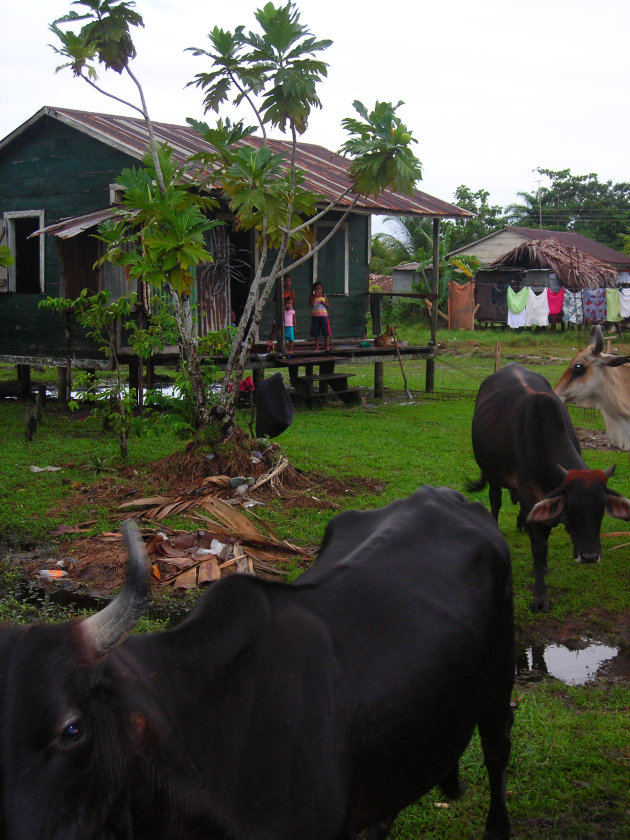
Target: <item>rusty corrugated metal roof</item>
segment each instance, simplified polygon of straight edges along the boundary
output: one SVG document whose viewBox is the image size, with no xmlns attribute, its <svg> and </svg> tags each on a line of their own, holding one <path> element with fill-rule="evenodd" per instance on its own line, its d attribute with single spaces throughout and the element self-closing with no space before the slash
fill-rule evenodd
<svg viewBox="0 0 630 840">
<path fill-rule="evenodd" d="M 0 142 L 0 149 L 12 140 L 23 130 L 44 116 L 56 119 L 139 160 L 143 158 L 148 146 L 148 133 L 143 119 L 131 117 L 95 113 L 63 108 L 44 107 L 22 126 Z M 296 163 L 306 174 L 304 187 L 331 200 L 337 199 L 350 185 L 347 159 L 318 145 L 307 143 L 297 143 Z M 354 208 L 359 212 L 383 215 L 402 215 L 453 218 L 468 218 L 474 214 L 415 189 L 412 197 L 384 190 L 377 197 L 360 197 Z M 182 164 L 188 156 L 211 148 L 192 127 L 155 122 L 153 126 L 158 143 L 168 143 L 173 150 L 176 161 Z M 275 152 L 288 152 L 291 142 L 283 140 L 268 140 L 269 145 Z M 338 201 L 338 207 L 346 207 L 353 201 L 353 193 Z M 247 144 L 262 145 L 262 138 L 250 137 Z"/>
<path fill-rule="evenodd" d="M 87 214 L 81 216 L 68 218 L 42 228 L 31 234 L 28 238 L 47 233 L 53 234 L 57 237 L 63 239 L 72 238 L 84 231 L 101 224 L 108 220 L 117 219 L 122 213 L 114 208 L 105 208 L 107 209 L 97 211 Z"/>
</svg>

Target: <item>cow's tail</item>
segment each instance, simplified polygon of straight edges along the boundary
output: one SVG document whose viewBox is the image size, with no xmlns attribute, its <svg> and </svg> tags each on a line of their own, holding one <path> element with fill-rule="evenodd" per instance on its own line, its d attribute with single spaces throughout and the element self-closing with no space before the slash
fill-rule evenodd
<svg viewBox="0 0 630 840">
<path fill-rule="evenodd" d="M 466 484 L 468 492 L 475 493 L 480 491 L 486 487 L 488 480 L 482 471 L 479 478 L 475 481 L 468 478 Z"/>
</svg>

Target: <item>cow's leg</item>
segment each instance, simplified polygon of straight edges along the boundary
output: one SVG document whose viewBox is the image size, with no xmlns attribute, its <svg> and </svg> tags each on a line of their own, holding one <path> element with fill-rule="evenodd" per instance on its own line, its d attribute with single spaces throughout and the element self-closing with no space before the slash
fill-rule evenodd
<svg viewBox="0 0 630 840">
<path fill-rule="evenodd" d="M 502 490 L 501 486 L 490 483 L 489 486 L 489 496 L 491 512 L 497 523 L 502 502 Z"/>
<path fill-rule="evenodd" d="M 550 610 L 550 605 L 545 578 L 547 570 L 548 541 L 551 530 L 547 525 L 533 524 L 528 527 L 534 566 L 534 587 L 532 607 L 533 612 L 542 611 L 546 612 Z"/>
<path fill-rule="evenodd" d="M 526 526 L 527 511 L 524 510 L 523 507 L 519 507 L 519 512 L 517 516 L 517 530 L 522 533 L 525 530 Z"/>
<path fill-rule="evenodd" d="M 510 826 L 506 803 L 506 785 L 507 767 L 511 749 L 511 740 L 510 735 L 513 717 L 510 699 L 512 680 L 501 689 L 494 693 L 484 709 L 478 725 L 486 769 L 488 775 L 490 791 L 490 805 L 486 822 L 486 831 L 483 840 L 507 840 L 510 836 Z"/>
<path fill-rule="evenodd" d="M 389 834 L 394 818 L 384 820 L 380 821 L 366 831 L 364 836 L 365 840 L 385 840 Z"/>
<path fill-rule="evenodd" d="M 458 761 L 449 772 L 441 781 L 439 786 L 443 794 L 450 799 L 458 799 L 465 791 L 465 785 L 462 784 L 459 777 L 459 763 Z"/>
</svg>

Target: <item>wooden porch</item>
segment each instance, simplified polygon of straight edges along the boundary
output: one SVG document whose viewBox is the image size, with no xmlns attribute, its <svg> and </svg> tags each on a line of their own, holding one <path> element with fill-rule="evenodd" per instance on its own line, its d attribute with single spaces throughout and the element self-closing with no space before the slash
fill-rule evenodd
<svg viewBox="0 0 630 840">
<path fill-rule="evenodd" d="M 341 340 L 331 342 L 331 351 L 315 351 L 313 343 L 308 341 L 296 342 L 292 356 L 275 352 L 267 352 L 265 344 L 254 344 L 247 367 L 256 383 L 270 371 L 288 370 L 291 397 L 298 403 L 312 406 L 337 398 L 348 404 L 357 404 L 360 400 L 359 389 L 351 386 L 348 381 L 354 374 L 339 370 L 339 366 L 372 364 L 374 368 L 374 397 L 383 397 L 383 366 L 386 361 L 397 360 L 399 352 L 401 361 L 410 360 L 432 361 L 435 357 L 434 347 L 398 344 L 398 352 L 394 346 L 376 348 L 370 340 Z M 119 355 L 120 361 L 129 366 L 129 384 L 139 391 L 139 404 L 142 404 L 142 392 L 152 385 L 152 369 L 157 366 L 175 366 L 180 359 L 176 347 L 167 347 L 152 357 L 149 363 L 144 362 L 128 348 L 121 348 Z M 0 355 L 0 364 L 16 365 L 19 394 L 27 398 L 31 391 L 31 366 L 56 367 L 58 372 L 58 394 L 65 393 L 65 378 L 67 374 L 67 360 L 63 357 Z M 110 367 L 108 360 L 101 358 L 72 358 L 70 366 L 75 369 L 106 370 Z M 224 370 L 228 358 L 216 356 L 207 358 L 208 362 Z"/>
</svg>

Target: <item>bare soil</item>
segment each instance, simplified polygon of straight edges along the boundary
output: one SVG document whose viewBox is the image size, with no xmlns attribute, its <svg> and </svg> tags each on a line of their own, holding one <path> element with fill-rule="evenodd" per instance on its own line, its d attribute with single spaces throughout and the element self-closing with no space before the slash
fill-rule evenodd
<svg viewBox="0 0 630 840">
<path fill-rule="evenodd" d="M 204 491 L 203 482 L 210 476 L 249 477 L 259 479 L 272 470 L 281 450 L 273 443 L 266 453 L 252 452 L 249 444 L 244 441 L 233 449 L 231 455 L 217 456 L 209 460 L 205 452 L 192 448 L 157 461 L 140 470 L 130 467 L 106 474 L 99 480 L 89 485 L 74 486 L 60 506 L 54 511 L 62 524 L 54 536 L 68 536 L 60 543 L 57 555 L 51 559 L 50 551 L 12 552 L 13 560 L 18 562 L 27 578 L 32 580 L 41 568 L 61 568 L 68 571 L 67 585 L 78 591 L 108 597 L 120 588 L 124 579 L 126 557 L 119 530 L 119 523 L 130 514 L 119 510 L 120 505 L 135 500 L 158 496 L 173 499 L 193 499 Z M 341 501 L 365 491 L 377 495 L 385 488 L 385 482 L 366 478 L 337 478 L 301 471 L 289 464 L 277 478 L 248 493 L 248 498 L 264 503 L 277 499 L 284 508 L 315 508 L 331 510 L 331 514 L 345 507 Z M 112 523 L 111 530 L 98 536 L 81 534 L 92 530 L 93 520 L 77 521 L 77 509 L 88 515 L 92 506 L 109 509 Z M 177 533 L 160 522 L 144 521 L 141 516 L 138 520 L 145 536 L 160 531 L 170 535 Z M 229 486 L 221 496 L 234 500 L 238 496 Z M 45 588 L 60 589 L 59 582 L 44 583 Z M 305 566 L 305 559 L 296 554 L 295 562 Z M 190 532 L 201 526 L 191 519 Z M 300 546 L 314 554 L 317 546 Z M 160 587 L 159 581 L 151 580 L 155 589 Z"/>
</svg>

